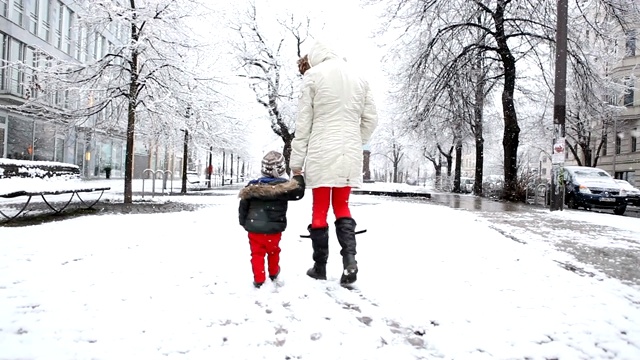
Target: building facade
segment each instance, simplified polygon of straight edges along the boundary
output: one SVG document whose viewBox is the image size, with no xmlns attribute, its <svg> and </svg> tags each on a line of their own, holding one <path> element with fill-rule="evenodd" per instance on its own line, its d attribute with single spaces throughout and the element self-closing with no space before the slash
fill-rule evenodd
<svg viewBox="0 0 640 360">
<path fill-rule="evenodd" d="M 627 180 L 636 187 L 640 187 L 640 148 L 638 144 L 640 125 L 640 92 L 636 91 L 640 83 L 640 52 L 637 48 L 637 30 L 627 31 L 625 40 L 622 45 L 625 56 L 621 63 L 612 69 L 612 76 L 623 81 L 628 87 L 626 92 L 622 98 L 617 100 L 618 105 L 622 105 L 626 108 L 620 115 L 615 117 L 613 125 L 605 138 L 605 148 L 602 152 L 597 166 L 611 173 L 615 178 Z"/>
<path fill-rule="evenodd" d="M 125 134 L 108 133 L 95 128 L 95 119 L 88 118 L 81 126 L 56 119 L 37 118 L 3 109 L 1 105 L 20 105 L 41 88 L 27 66 L 36 67 L 46 56 L 71 61 L 85 62 L 101 58 L 116 44 L 127 39 L 126 30 L 114 24 L 100 32 L 91 32 L 86 28 L 78 27 L 75 1 L 63 0 L 0 0 L 0 38 L 2 61 L 0 69 L 0 157 L 13 159 L 54 161 L 77 164 L 85 177 L 101 176 L 108 166 L 113 176 L 123 176 Z M 51 95 L 50 106 L 63 106 L 71 99 L 65 99 L 65 92 L 60 92 Z M 139 147 L 138 152 L 144 156 L 144 147 Z"/>
<path fill-rule="evenodd" d="M 596 155 L 598 146 L 602 139 L 603 146 L 599 154 L 596 166 L 608 172 L 616 178 L 626 180 L 636 187 L 640 187 L 640 148 L 637 143 L 640 136 L 640 92 L 636 90 L 640 84 L 640 51 L 637 39 L 640 29 L 640 25 L 634 30 L 629 30 L 624 34 L 624 38 L 617 41 L 616 51 L 621 52 L 625 55 L 620 62 L 611 68 L 609 75 L 622 84 L 626 84 L 626 91 L 622 96 L 607 100 L 614 105 L 620 106 L 624 108 L 622 112 L 613 118 L 603 137 L 596 136 L 592 144 L 592 153 Z M 576 165 L 575 159 L 567 153 L 567 164 Z"/>
</svg>

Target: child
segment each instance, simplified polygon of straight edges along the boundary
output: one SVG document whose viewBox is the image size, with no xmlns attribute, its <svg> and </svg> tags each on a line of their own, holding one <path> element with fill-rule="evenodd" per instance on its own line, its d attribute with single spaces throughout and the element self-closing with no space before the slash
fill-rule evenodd
<svg viewBox="0 0 640 360">
<path fill-rule="evenodd" d="M 286 215 L 289 201 L 303 199 L 305 188 L 303 175 L 296 175 L 290 180 L 282 177 L 285 173 L 284 156 L 280 153 L 272 150 L 263 157 L 261 169 L 263 177 L 251 181 L 239 193 L 240 202 L 239 207 L 239 223 L 248 233 L 251 255 L 251 263 L 254 276 L 253 285 L 258 289 L 265 281 L 265 254 L 267 257 L 269 278 L 274 281 L 280 273 L 279 261 L 281 233 L 286 229 L 287 223 Z"/>
</svg>

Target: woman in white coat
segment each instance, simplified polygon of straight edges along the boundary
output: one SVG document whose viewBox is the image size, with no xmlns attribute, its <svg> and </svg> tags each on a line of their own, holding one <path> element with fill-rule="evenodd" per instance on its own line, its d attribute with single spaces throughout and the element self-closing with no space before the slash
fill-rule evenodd
<svg viewBox="0 0 640 360">
<path fill-rule="evenodd" d="M 313 200 L 312 219 L 309 229 L 312 241 L 314 266 L 306 273 L 314 279 L 326 279 L 326 265 L 328 257 L 328 229 L 327 216 L 331 202 L 335 217 L 336 234 L 342 249 L 344 271 L 340 280 L 343 285 L 355 282 L 357 273 L 355 229 L 357 223 L 351 216 L 348 202 L 351 189 L 360 187 L 362 183 L 363 153 L 363 145 L 368 142 L 377 124 L 377 113 L 368 83 L 331 49 L 321 42 L 316 42 L 311 48 L 307 56 L 310 67 L 304 74 L 290 162 L 290 167 L 294 175 L 304 173 L 307 187 L 312 189 Z"/>
</svg>

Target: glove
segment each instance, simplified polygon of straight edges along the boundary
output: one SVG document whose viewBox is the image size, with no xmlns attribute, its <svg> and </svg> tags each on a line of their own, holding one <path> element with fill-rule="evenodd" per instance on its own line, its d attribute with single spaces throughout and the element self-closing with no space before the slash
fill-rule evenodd
<svg viewBox="0 0 640 360">
<path fill-rule="evenodd" d="M 301 75 L 304 75 L 307 70 L 311 67 L 308 61 L 308 57 L 306 54 L 304 57 L 300 58 L 297 62 L 299 71 Z"/>
</svg>

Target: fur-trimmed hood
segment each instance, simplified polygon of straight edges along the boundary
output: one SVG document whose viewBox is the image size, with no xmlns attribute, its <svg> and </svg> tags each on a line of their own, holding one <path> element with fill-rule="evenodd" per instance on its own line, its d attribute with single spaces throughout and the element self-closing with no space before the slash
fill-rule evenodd
<svg viewBox="0 0 640 360">
<path fill-rule="evenodd" d="M 277 196 L 297 189 L 300 183 L 294 179 L 289 180 L 283 179 L 282 181 L 263 183 L 259 182 L 247 185 L 247 186 L 240 190 L 238 197 L 244 200 L 247 200 L 251 198 L 268 198 Z"/>
</svg>

